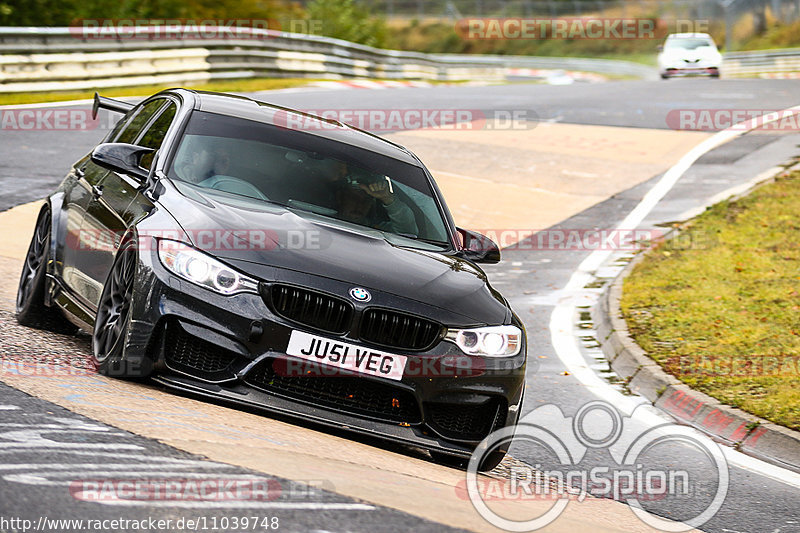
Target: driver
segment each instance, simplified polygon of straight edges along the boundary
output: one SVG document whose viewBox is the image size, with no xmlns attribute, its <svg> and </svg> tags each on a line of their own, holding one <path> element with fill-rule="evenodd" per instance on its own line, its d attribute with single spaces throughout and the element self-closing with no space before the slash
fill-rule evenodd
<svg viewBox="0 0 800 533">
<path fill-rule="evenodd" d="M 339 188 L 336 193 L 337 207 L 341 218 L 350 222 L 398 234 L 417 235 L 418 231 L 414 215 L 411 209 L 394 195 L 387 177 L 383 180 L 368 184 L 360 183 L 356 186 L 344 186 Z M 379 202 L 388 218 L 382 216 L 377 202 Z"/>
<path fill-rule="evenodd" d="M 222 148 L 218 148 L 211 150 L 205 147 L 193 153 L 190 160 L 181 167 L 180 171 L 181 177 L 192 183 L 203 186 L 209 186 L 205 183 L 215 176 L 226 175 L 230 165 L 230 155 L 226 149 Z"/>
<path fill-rule="evenodd" d="M 258 199 L 267 200 L 267 198 L 260 189 L 248 181 L 229 175 L 231 156 L 228 147 L 217 147 L 210 149 L 205 147 L 194 152 L 190 160 L 182 165 L 179 169 L 179 176 L 186 181 L 201 187 L 218 190 Z"/>
</svg>

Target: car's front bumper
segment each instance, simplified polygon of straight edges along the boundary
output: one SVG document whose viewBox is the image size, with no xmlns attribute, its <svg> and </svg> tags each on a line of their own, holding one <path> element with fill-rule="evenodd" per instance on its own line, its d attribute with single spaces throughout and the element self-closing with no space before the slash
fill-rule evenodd
<svg viewBox="0 0 800 533">
<path fill-rule="evenodd" d="M 720 72 L 720 67 L 718 63 L 704 62 L 693 64 L 679 63 L 664 64 L 660 68 L 660 72 L 662 76 L 674 77 L 683 76 L 718 76 Z"/>
<path fill-rule="evenodd" d="M 285 355 L 291 332 L 297 330 L 350 343 L 360 343 L 352 338 L 322 333 L 278 316 L 259 294 L 244 293 L 226 297 L 177 278 L 162 267 L 154 253 L 141 252 L 138 287 L 148 287 L 147 293 L 135 294 L 131 328 L 126 347 L 126 358 L 146 357 L 154 361 L 159 383 L 196 394 L 212 397 L 415 446 L 465 456 L 492 430 L 517 423 L 523 393 L 526 355 L 524 340 L 519 355 L 505 358 L 470 357 L 462 353 L 454 344 L 442 340 L 423 352 L 402 351 L 370 346 L 374 349 L 407 356 L 407 364 L 401 380 L 340 373 Z M 276 272 L 277 277 L 295 274 Z"/>
</svg>

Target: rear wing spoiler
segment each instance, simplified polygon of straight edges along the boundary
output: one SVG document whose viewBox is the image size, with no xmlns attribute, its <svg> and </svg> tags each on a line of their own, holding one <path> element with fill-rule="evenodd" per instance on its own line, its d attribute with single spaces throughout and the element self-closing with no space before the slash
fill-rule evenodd
<svg viewBox="0 0 800 533">
<path fill-rule="evenodd" d="M 113 112 L 126 113 L 135 106 L 133 104 L 101 96 L 95 91 L 92 112 L 92 118 L 96 119 L 100 108 L 105 109 Z"/>
</svg>

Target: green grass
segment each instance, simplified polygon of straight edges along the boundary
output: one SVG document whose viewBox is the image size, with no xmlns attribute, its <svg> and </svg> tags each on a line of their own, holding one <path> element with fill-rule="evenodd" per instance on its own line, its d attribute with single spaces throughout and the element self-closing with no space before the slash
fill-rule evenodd
<svg viewBox="0 0 800 533">
<path fill-rule="evenodd" d="M 681 381 L 721 401 L 795 430 L 800 429 L 800 239 L 800 171 L 777 178 L 775 182 L 761 187 L 743 199 L 719 203 L 689 223 L 676 241 L 664 243 L 648 253 L 625 281 L 621 306 L 633 338 L 650 356 Z"/>
<path fill-rule="evenodd" d="M 768 28 L 766 32 L 762 34 L 753 36 L 738 44 L 736 50 L 760 50 L 769 49 L 792 48 L 800 47 L 800 19 L 790 24 L 777 23 Z"/>
<path fill-rule="evenodd" d="M 196 84 L 183 85 L 187 88 L 219 92 L 249 92 L 287 88 L 302 86 L 317 80 L 301 78 L 259 78 L 255 79 L 245 79 L 218 81 Z M 0 105 L 9 105 L 50 102 L 93 98 L 95 90 L 85 91 L 43 92 L 29 93 L 0 93 Z M 133 96 L 148 96 L 161 90 L 176 86 L 172 85 L 149 85 L 102 89 L 97 91 L 104 96 L 114 97 Z"/>
</svg>

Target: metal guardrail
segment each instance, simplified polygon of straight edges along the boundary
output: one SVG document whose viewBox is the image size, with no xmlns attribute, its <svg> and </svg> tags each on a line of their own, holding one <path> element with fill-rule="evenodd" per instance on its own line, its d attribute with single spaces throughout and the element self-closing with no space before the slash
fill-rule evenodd
<svg viewBox="0 0 800 533">
<path fill-rule="evenodd" d="M 655 68 L 631 62 L 593 59 L 516 56 L 439 55 L 380 49 L 326 37 L 254 28 L 220 28 L 215 38 L 204 38 L 215 28 L 205 28 L 205 35 L 185 31 L 166 34 L 163 27 L 139 27 L 124 35 L 101 30 L 95 33 L 79 28 L 0 27 L 0 92 L 16 92 L 88 89 L 102 87 L 191 82 L 224 78 L 279 77 L 371 78 L 448 81 L 459 80 L 503 80 L 509 69 L 571 70 L 643 78 L 655 78 Z"/>
<path fill-rule="evenodd" d="M 729 78 L 744 77 L 783 77 L 791 73 L 800 73 L 800 48 L 770 50 L 734 52 L 724 54 L 721 72 L 723 77 Z"/>
</svg>

